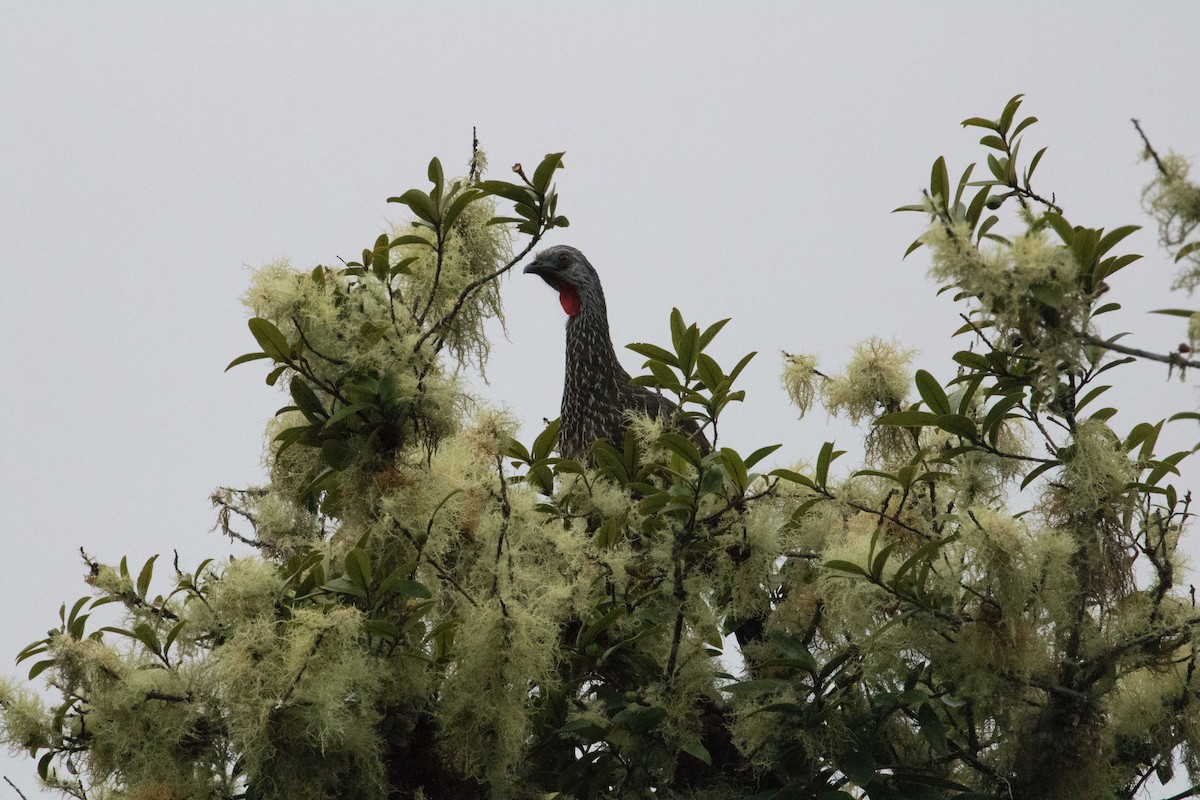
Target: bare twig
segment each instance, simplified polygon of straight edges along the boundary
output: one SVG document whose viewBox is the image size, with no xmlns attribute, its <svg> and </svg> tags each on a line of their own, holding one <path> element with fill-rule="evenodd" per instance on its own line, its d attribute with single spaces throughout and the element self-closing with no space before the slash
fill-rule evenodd
<svg viewBox="0 0 1200 800">
<path fill-rule="evenodd" d="M 788 558 L 792 558 L 812 560 L 821 558 L 821 554 L 816 552 L 808 551 L 786 551 L 782 554 Z"/>
<path fill-rule="evenodd" d="M 472 128 L 472 156 L 470 164 L 469 181 L 474 184 L 478 182 L 480 178 L 478 163 L 477 158 L 478 158 L 479 142 L 477 134 L 477 130 L 474 125 Z"/>
<path fill-rule="evenodd" d="M 1200 784 L 1196 784 L 1181 792 L 1164 799 L 1165 800 L 1185 800 L 1185 798 L 1189 798 L 1197 796 L 1200 792 Z"/>
<path fill-rule="evenodd" d="M 220 493 L 226 491 L 231 493 L 239 490 L 224 489 L 220 488 L 210 496 L 210 500 L 214 507 L 219 508 L 217 521 L 211 530 L 220 529 L 223 534 L 230 538 L 272 554 L 279 554 L 279 548 L 272 544 L 258 539 L 245 536 L 232 529 L 230 525 L 231 514 L 236 514 L 244 519 L 256 528 L 257 522 L 253 515 L 236 505 Z"/>
<path fill-rule="evenodd" d="M 1157 152 L 1153 147 L 1140 125 L 1139 120 L 1135 119 L 1131 119 L 1144 144 L 1146 152 L 1152 159 L 1155 163 L 1158 170 L 1163 177 L 1169 177 L 1169 174 Z"/>
<path fill-rule="evenodd" d="M 503 598 L 499 591 L 499 584 L 500 560 L 503 554 L 511 515 L 511 506 L 508 499 L 507 490 L 507 483 L 503 470 L 503 458 L 499 453 L 496 457 L 496 465 L 500 488 L 499 497 L 501 504 L 501 516 L 500 527 L 497 539 L 493 580 L 491 589 L 492 593 L 499 601 L 503 616 L 508 617 L 508 610 Z"/>
<path fill-rule="evenodd" d="M 429 327 L 418 339 L 413 348 L 414 352 L 419 350 L 428 338 L 436 333 L 441 332 L 436 341 L 434 349 L 435 353 L 440 350 L 445 341 L 444 331 L 450 324 L 461 310 L 466 301 L 477 289 L 503 275 L 524 259 L 540 240 L 540 234 L 531 238 L 519 254 L 503 266 L 467 285 L 460 293 L 453 307 L 434 324 Z"/>
<path fill-rule="evenodd" d="M 419 557 L 432 566 L 437 573 L 439 578 L 447 582 L 456 590 L 473 606 L 478 607 L 478 602 L 461 586 L 450 572 L 435 559 L 422 553 Z M 420 553 L 423 546 L 419 544 L 415 536 L 406 528 L 400 527 L 401 532 Z"/>
<path fill-rule="evenodd" d="M 3 776 L 5 781 L 17 794 L 22 800 L 29 800 L 26 796 L 7 776 Z"/>
<path fill-rule="evenodd" d="M 1162 354 L 1122 345 L 1110 340 L 1105 340 L 1090 334 L 1083 333 L 1078 337 L 1086 343 L 1119 353 L 1165 363 L 1173 367 L 1188 368 L 1200 368 L 1200 361 L 1189 359 L 1177 352 Z"/>
<path fill-rule="evenodd" d="M 284 707 L 299 685 L 304 674 L 312 660 L 318 651 L 321 644 L 326 633 L 326 630 L 322 630 L 316 637 L 308 655 L 285 694 L 276 705 L 277 709 Z"/>
<path fill-rule="evenodd" d="M 342 359 L 326 355 L 317 350 L 307 339 L 296 316 L 292 315 L 291 319 L 296 328 L 302 343 L 312 352 L 319 357 L 335 365 L 346 365 L 348 362 Z"/>
</svg>

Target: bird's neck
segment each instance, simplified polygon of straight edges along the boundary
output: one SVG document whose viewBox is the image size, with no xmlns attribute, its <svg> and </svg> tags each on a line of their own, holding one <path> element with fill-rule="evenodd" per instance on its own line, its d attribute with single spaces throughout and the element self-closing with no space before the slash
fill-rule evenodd
<svg viewBox="0 0 1200 800">
<path fill-rule="evenodd" d="M 616 397 L 619 391 L 628 384 L 629 376 L 618 361 L 611 338 L 604 299 L 588 298 L 593 301 L 581 304 L 579 313 L 569 318 L 566 328 L 566 369 L 567 381 L 564 393 L 564 404 L 568 399 L 568 395 L 585 395 L 593 397 Z"/>
</svg>

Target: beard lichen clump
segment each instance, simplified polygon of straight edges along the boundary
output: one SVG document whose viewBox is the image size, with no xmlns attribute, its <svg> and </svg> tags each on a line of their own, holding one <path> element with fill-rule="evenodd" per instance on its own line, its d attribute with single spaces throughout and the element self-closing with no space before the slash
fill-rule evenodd
<svg viewBox="0 0 1200 800">
<path fill-rule="evenodd" d="M 1052 243 L 1045 228 L 1037 227 L 986 248 L 973 244 L 970 225 L 934 222 L 922 238 L 932 251 L 931 276 L 944 284 L 955 286 L 979 301 L 982 326 L 993 327 L 998 345 L 1015 348 L 1022 347 L 1037 358 L 1040 367 L 1039 388 L 1052 388 L 1062 370 L 1070 371 L 1084 362 L 1084 340 L 1093 298 L 1080 289 L 1079 267 L 1069 247 Z"/>
<path fill-rule="evenodd" d="M 799 411 L 801 419 L 806 415 L 817 395 L 817 382 L 821 375 L 816 371 L 817 361 L 816 357 L 809 355 L 784 353 L 784 367 L 781 377 L 781 381 L 790 399 Z"/>
<path fill-rule="evenodd" d="M 1200 186 L 1189 180 L 1190 164 L 1187 159 L 1172 151 L 1156 159 L 1157 172 L 1154 179 L 1144 189 L 1142 199 L 1146 211 L 1158 221 L 1160 242 L 1167 250 L 1174 251 L 1187 262 L 1176 278 L 1173 288 L 1193 291 L 1200 282 L 1200 249 L 1196 248 L 1194 238 L 1190 245 L 1191 249 L 1186 254 L 1181 251 L 1189 245 L 1188 241 L 1200 228 Z M 1148 150 L 1145 157 L 1153 157 Z"/>
<path fill-rule="evenodd" d="M 825 406 L 832 413 L 845 413 L 854 424 L 872 418 L 882 411 L 894 411 L 899 409 L 910 391 L 911 383 L 910 363 L 915 352 L 904 349 L 895 343 L 876 338 L 871 338 L 855 346 L 854 355 L 842 372 L 824 384 L 822 394 Z"/>
</svg>

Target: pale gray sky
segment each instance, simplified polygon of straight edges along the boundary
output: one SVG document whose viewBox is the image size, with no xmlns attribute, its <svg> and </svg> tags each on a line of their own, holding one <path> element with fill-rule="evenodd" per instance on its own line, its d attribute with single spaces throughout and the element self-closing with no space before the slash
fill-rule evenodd
<svg viewBox="0 0 1200 800">
<path fill-rule="evenodd" d="M 924 276 L 923 257 L 899 260 L 922 220 L 889 211 L 916 199 L 938 154 L 947 155 L 953 176 L 982 155 L 963 117 L 996 115 L 1010 95 L 1026 92 L 1024 111 L 1040 118 L 1025 148 L 1050 146 L 1037 175 L 1077 225 L 1144 223 L 1138 192 L 1151 175 L 1129 117 L 1139 117 L 1157 145 L 1200 158 L 1200 5 L 1194 2 L 633 4 L 483 3 L 446 10 L 429 3 L 0 3 L 0 421 L 0 486 L 3 492 L 0 671 L 13 674 L 12 655 L 55 623 L 58 604 L 84 594 L 79 546 L 103 561 L 179 552 L 184 565 L 238 550 L 212 532 L 211 488 L 259 481 L 263 425 L 280 402 L 256 364 L 221 373 L 228 360 L 253 348 L 239 299 L 252 268 L 284 256 L 303 268 L 360 252 L 399 212 L 384 199 L 423 182 L 428 159 L 464 166 L 475 124 L 498 178 L 513 164 L 565 149 L 559 205 L 573 225 L 547 241 L 580 246 L 604 279 L 616 342 L 665 340 L 670 307 L 701 323 L 733 316 L 714 349 L 724 363 L 754 348 L 761 354 L 744 375 L 749 402 L 728 414 L 722 440 L 744 450 L 783 441 L 777 462 L 812 458 L 824 440 L 853 441 L 848 429 L 819 413 L 799 422 L 778 385 L 779 350 L 814 353 L 833 371 L 866 336 L 892 337 L 923 352 L 918 364 L 948 380 L 957 311 Z M 527 437 L 557 412 L 562 368 L 563 311 L 541 280 L 517 274 L 503 285 L 510 339 L 497 338 L 484 397 L 519 414 Z M 1173 268 L 1145 231 L 1126 241 L 1148 257 L 1112 281 L 1127 311 L 1106 319 L 1107 331 L 1134 330 L 1137 345 L 1166 351 L 1183 338 L 1180 324 L 1141 312 L 1188 302 L 1166 291 Z M 1124 393 L 1117 428 L 1194 405 L 1195 391 L 1144 367 L 1141 388 Z M 0 756 L 0 772 L 35 797 L 34 762 Z"/>
</svg>

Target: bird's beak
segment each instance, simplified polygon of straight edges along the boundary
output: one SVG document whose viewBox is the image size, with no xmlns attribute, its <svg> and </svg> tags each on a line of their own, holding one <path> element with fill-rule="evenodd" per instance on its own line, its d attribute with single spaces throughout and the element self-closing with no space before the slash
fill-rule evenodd
<svg viewBox="0 0 1200 800">
<path fill-rule="evenodd" d="M 523 269 L 523 273 L 528 274 L 534 274 L 544 278 L 555 271 L 551 265 L 541 261 L 535 260 L 528 265 Z"/>
<path fill-rule="evenodd" d="M 524 268 L 523 273 L 539 275 L 549 286 L 557 291 L 561 291 L 563 287 L 564 283 L 558 276 L 560 270 L 552 263 L 536 260 Z"/>
</svg>

